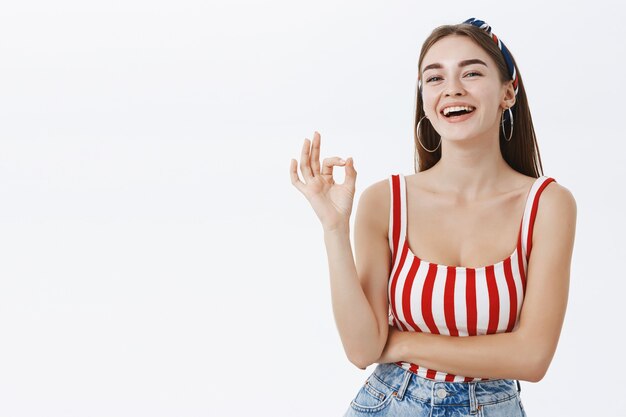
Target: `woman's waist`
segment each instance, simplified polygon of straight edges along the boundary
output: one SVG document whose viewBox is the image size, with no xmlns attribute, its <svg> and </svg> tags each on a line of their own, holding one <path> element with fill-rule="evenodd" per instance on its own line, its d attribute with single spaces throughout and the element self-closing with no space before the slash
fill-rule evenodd
<svg viewBox="0 0 626 417">
<path fill-rule="evenodd" d="M 381 384 L 389 389 L 398 390 L 402 385 L 405 379 L 409 379 L 406 390 L 406 394 L 415 399 L 442 405 L 457 405 L 468 404 L 472 401 L 477 401 L 482 404 L 490 402 L 504 401 L 516 395 L 520 390 L 519 381 L 508 379 L 475 379 L 468 381 L 447 381 L 428 378 L 403 367 L 398 363 L 413 365 L 405 362 L 378 364 L 370 378 L 370 383 Z M 446 373 L 438 373 L 438 378 Z"/>
</svg>

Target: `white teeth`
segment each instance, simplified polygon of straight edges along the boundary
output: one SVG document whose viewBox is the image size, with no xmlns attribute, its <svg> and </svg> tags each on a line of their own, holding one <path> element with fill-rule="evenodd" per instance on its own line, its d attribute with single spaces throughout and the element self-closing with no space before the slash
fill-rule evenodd
<svg viewBox="0 0 626 417">
<path fill-rule="evenodd" d="M 450 112 L 465 110 L 469 112 L 473 111 L 475 108 L 471 106 L 451 106 L 453 107 L 448 107 L 443 109 L 443 113 L 446 117 Z"/>
</svg>

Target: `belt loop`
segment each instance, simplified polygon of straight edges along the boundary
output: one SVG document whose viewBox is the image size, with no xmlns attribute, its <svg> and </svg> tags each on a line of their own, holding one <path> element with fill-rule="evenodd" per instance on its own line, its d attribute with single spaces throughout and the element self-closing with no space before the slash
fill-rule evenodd
<svg viewBox="0 0 626 417">
<path fill-rule="evenodd" d="M 521 393 L 521 385 L 519 381 L 520 380 L 516 380 L 516 382 L 518 393 Z"/>
<path fill-rule="evenodd" d="M 398 400 L 402 400 L 411 378 L 412 372 L 408 370 L 405 370 L 405 372 L 403 380 L 399 389 L 398 388 L 397 397 Z"/>
<path fill-rule="evenodd" d="M 477 414 L 478 410 L 477 398 L 475 393 L 476 383 L 477 382 L 469 382 L 468 384 L 469 392 L 468 392 L 470 404 L 470 414 L 473 415 Z"/>
</svg>

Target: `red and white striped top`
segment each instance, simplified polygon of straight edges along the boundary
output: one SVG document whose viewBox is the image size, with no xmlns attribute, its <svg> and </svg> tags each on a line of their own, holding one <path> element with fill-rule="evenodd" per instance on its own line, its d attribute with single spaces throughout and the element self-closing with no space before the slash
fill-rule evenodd
<svg viewBox="0 0 626 417">
<path fill-rule="evenodd" d="M 456 336 L 467 336 L 511 332 L 516 328 L 525 292 L 526 270 L 531 250 L 533 228 L 541 191 L 555 179 L 544 176 L 537 178 L 528 192 L 515 250 L 509 257 L 493 265 L 474 268 L 449 266 L 432 263 L 420 259 L 410 250 L 406 236 L 407 225 L 406 180 L 402 174 L 390 175 L 391 199 L 389 241 L 392 257 L 392 268 L 388 285 L 389 307 L 389 324 L 401 330 Z M 438 381 L 459 382 L 479 381 L 489 379 L 484 378 L 455 375 L 431 369 L 407 362 L 400 361 L 395 364 L 420 376 Z"/>
</svg>

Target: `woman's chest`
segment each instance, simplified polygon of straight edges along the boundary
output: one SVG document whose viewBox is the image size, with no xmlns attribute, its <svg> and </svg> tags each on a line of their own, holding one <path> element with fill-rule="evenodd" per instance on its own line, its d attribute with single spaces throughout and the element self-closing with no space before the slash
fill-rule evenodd
<svg viewBox="0 0 626 417">
<path fill-rule="evenodd" d="M 524 202 L 520 195 L 468 206 L 437 201 L 437 199 L 417 199 L 407 202 L 407 215 L 406 240 L 411 251 L 417 256 L 424 260 L 443 265 L 477 267 L 494 264 L 511 255 L 517 244 L 524 207 Z"/>
</svg>

